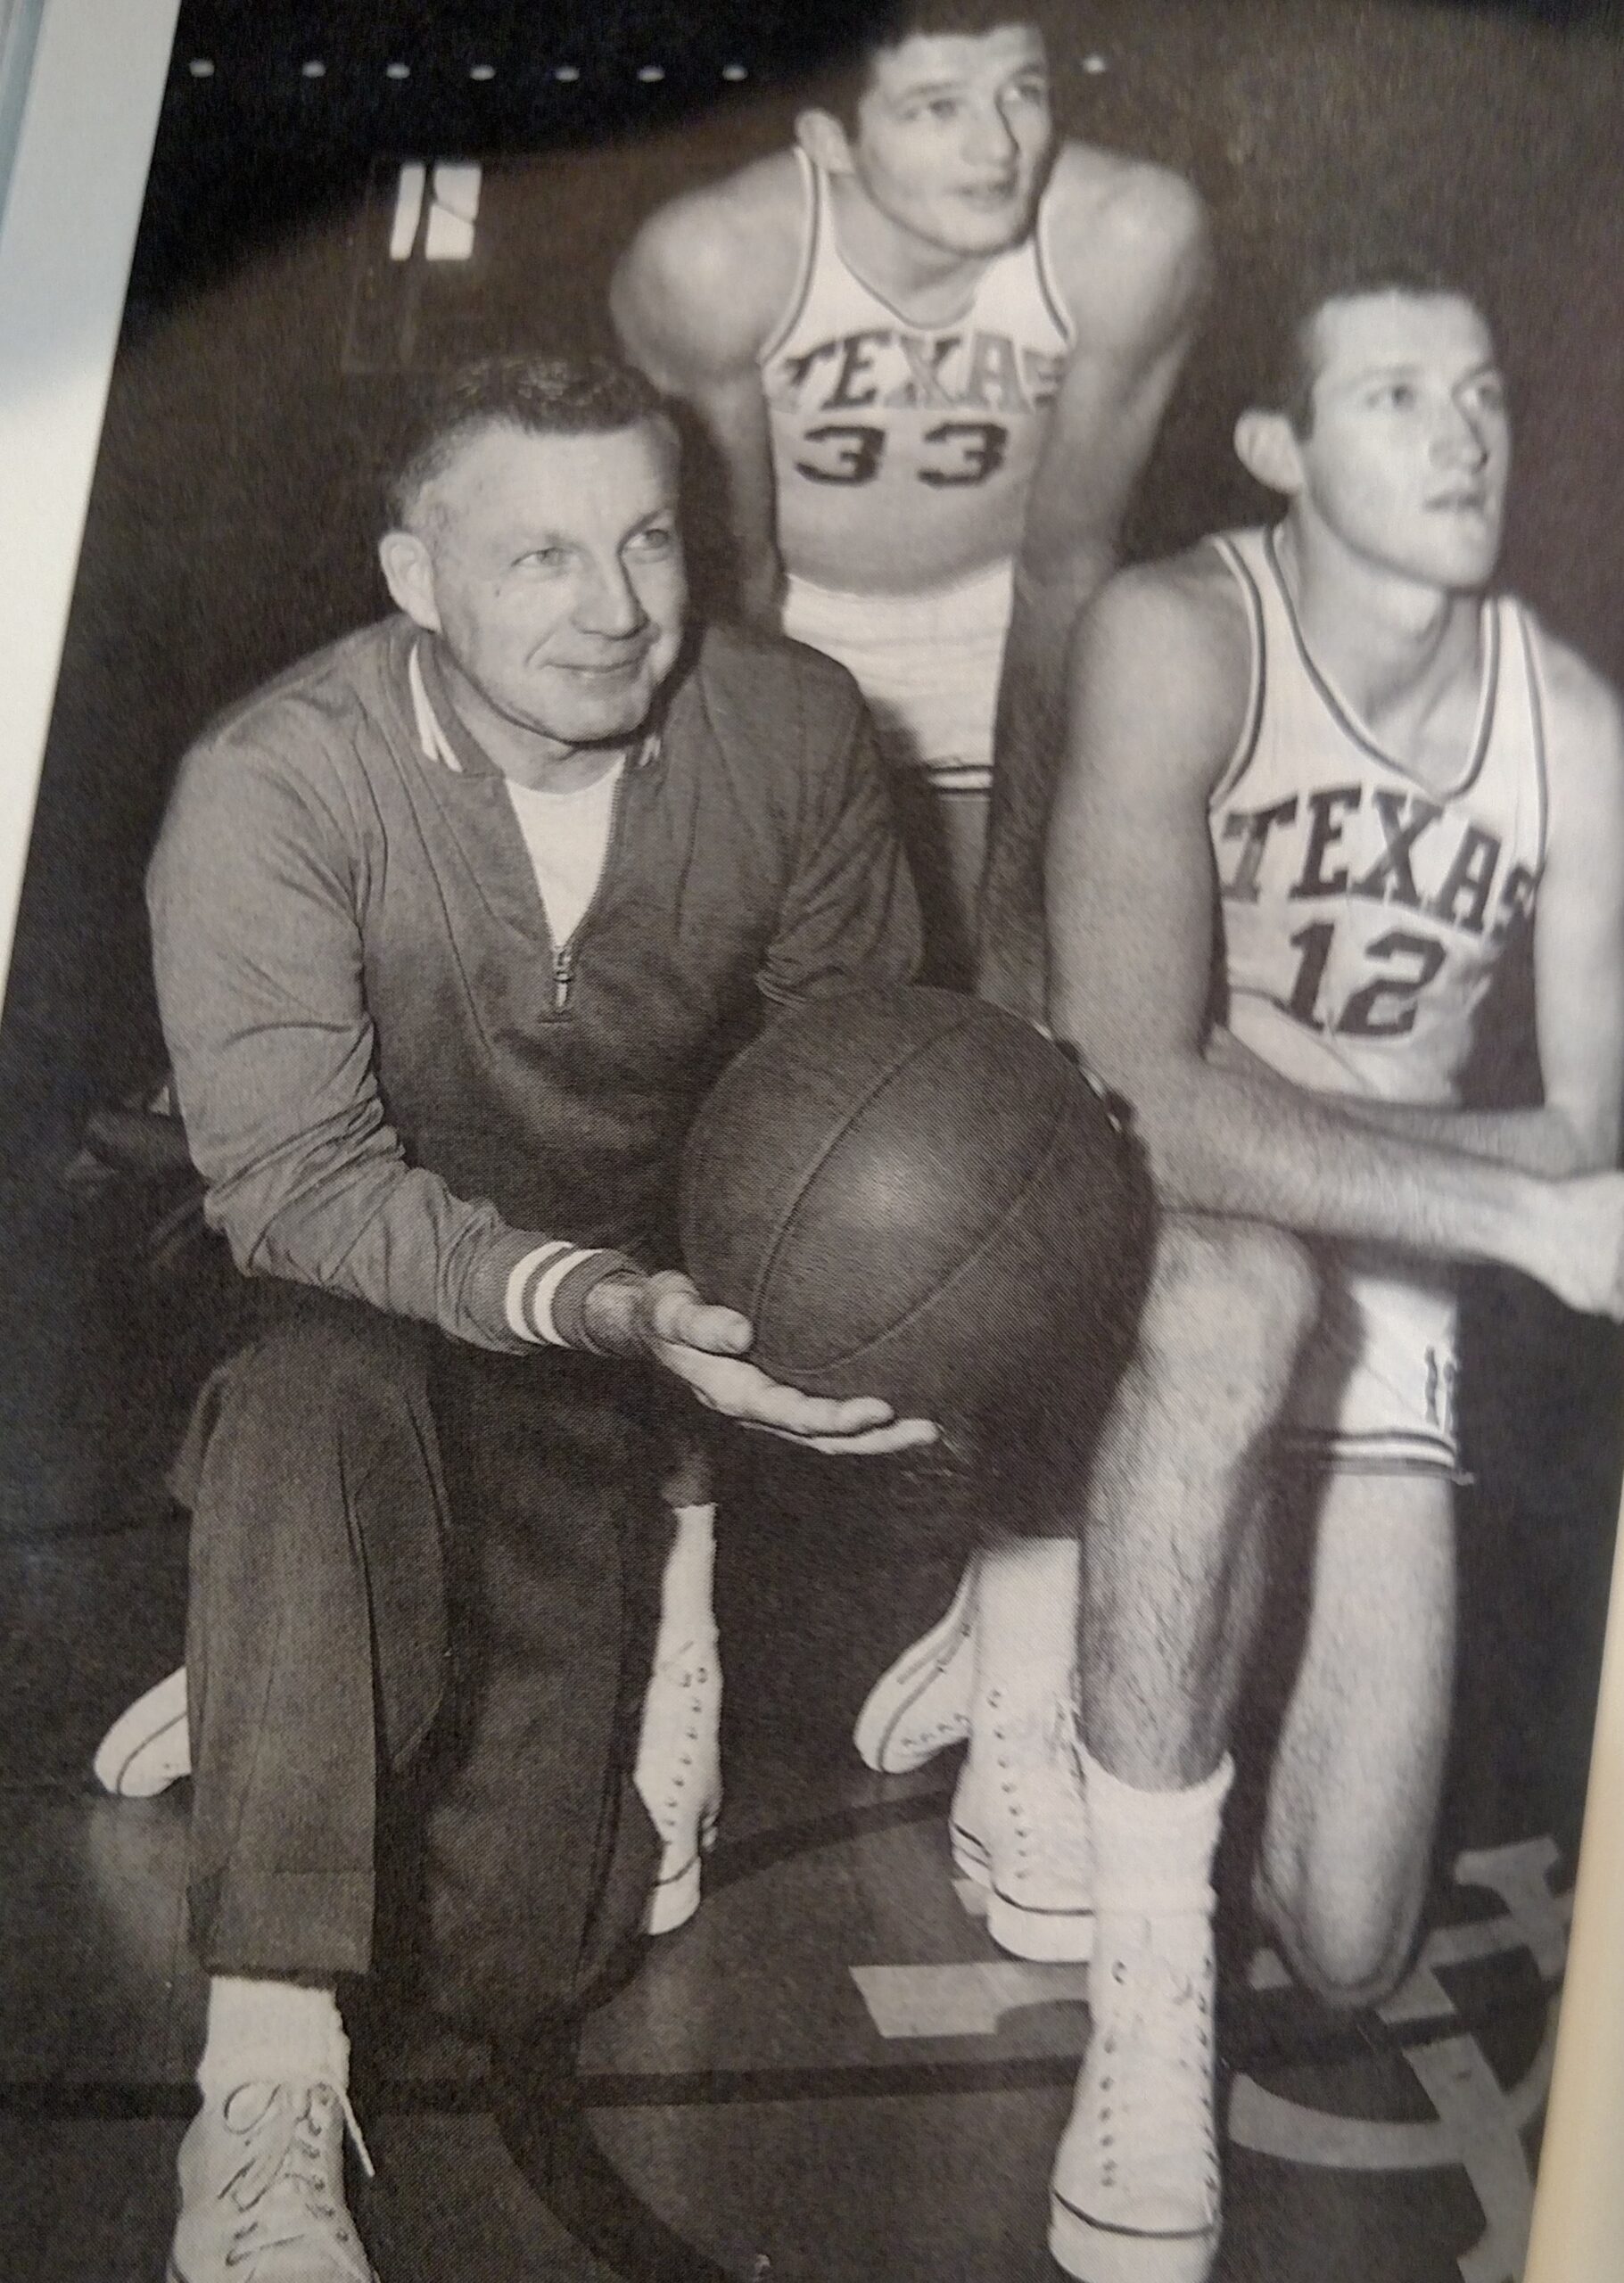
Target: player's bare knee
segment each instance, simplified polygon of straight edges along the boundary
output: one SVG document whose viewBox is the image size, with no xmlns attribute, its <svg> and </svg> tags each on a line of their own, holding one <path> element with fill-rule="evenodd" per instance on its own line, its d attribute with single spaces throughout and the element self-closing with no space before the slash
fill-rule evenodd
<svg viewBox="0 0 1624 2283">
<path fill-rule="evenodd" d="M 1330 1896 L 1301 1896 L 1295 1908 L 1281 1907 L 1275 1918 L 1274 1933 L 1295 1979 L 1326 2006 L 1343 2012 L 1379 2006 L 1399 1984 L 1413 1957 L 1420 1901 L 1406 1896 L 1403 1900 L 1343 1891 Z"/>
<path fill-rule="evenodd" d="M 1261 1224 L 1170 1216 L 1163 1226 L 1140 1337 L 1146 1358 L 1167 1374 L 1189 1374 L 1210 1391 L 1220 1388 L 1238 1422 L 1249 1419 L 1272 1420 L 1285 1397 L 1301 1344 L 1314 1323 L 1318 1303 L 1316 1277 L 1303 1247 L 1282 1232 Z"/>
<path fill-rule="evenodd" d="M 1305 1950 L 1292 1964 L 1297 1979 L 1328 2008 L 1349 2012 L 1375 2007 L 1390 1997 L 1405 1976 L 1411 1949 L 1407 1941 L 1381 1948 L 1337 1945 Z"/>
<path fill-rule="evenodd" d="M 1233 1337 L 1238 1316 L 1257 1358 L 1288 1377 L 1302 1343 L 1313 1327 L 1319 1311 L 1319 1280 L 1307 1251 L 1296 1238 L 1281 1230 L 1257 1223 L 1224 1224 L 1217 1240 L 1232 1293 L 1240 1293 L 1241 1306 L 1226 1318 L 1230 1336 Z"/>
</svg>

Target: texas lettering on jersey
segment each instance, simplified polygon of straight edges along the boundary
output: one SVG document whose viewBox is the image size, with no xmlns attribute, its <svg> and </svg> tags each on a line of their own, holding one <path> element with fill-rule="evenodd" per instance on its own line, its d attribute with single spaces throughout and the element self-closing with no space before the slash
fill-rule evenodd
<svg viewBox="0 0 1624 2283">
<path fill-rule="evenodd" d="M 767 396 L 776 414 L 796 423 L 794 471 L 814 483 L 858 483 L 873 480 L 889 449 L 894 465 L 900 448 L 918 482 L 934 487 L 982 484 L 999 473 L 1009 457 L 1010 420 L 1038 416 L 1052 402 L 1065 368 L 1063 357 L 1018 343 L 1006 333 L 982 328 L 932 334 L 894 327 L 866 328 L 830 337 L 776 360 L 767 377 Z M 865 409 L 887 414 L 989 414 L 999 416 L 932 420 L 903 441 L 899 429 L 845 417 Z"/>
<path fill-rule="evenodd" d="M 1263 895 L 1265 861 L 1271 876 L 1271 902 L 1302 908 L 1305 923 L 1285 939 L 1298 957 L 1290 991 L 1271 994 L 1277 1008 L 1313 1029 L 1333 1029 L 1342 1037 L 1399 1037 L 1414 1030 L 1419 996 L 1444 970 L 1452 935 L 1497 948 L 1516 922 L 1532 911 L 1538 877 L 1525 862 L 1504 862 L 1504 842 L 1495 831 L 1418 793 L 1355 781 L 1307 790 L 1258 808 L 1230 807 L 1218 828 L 1219 887 L 1226 907 L 1257 905 Z M 1327 1005 L 1326 984 L 1338 920 L 1309 917 L 1315 907 L 1362 905 L 1416 915 L 1429 927 L 1356 927 L 1362 956 L 1373 969 L 1337 1003 Z"/>
<path fill-rule="evenodd" d="M 798 413 L 878 405 L 888 409 L 975 408 L 1010 415 L 1038 412 L 1053 400 L 1065 368 L 1063 357 L 1018 344 L 1008 334 L 983 329 L 932 334 L 888 327 L 867 328 L 834 336 L 777 361 L 767 383 L 769 400 Z"/>
</svg>

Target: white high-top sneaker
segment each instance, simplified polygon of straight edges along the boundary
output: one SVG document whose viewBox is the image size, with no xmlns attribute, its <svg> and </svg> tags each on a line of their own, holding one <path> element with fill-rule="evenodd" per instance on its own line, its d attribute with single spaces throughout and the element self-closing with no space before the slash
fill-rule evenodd
<svg viewBox="0 0 1624 2283">
<path fill-rule="evenodd" d="M 906 1774 L 969 1735 L 973 1674 L 976 1558 L 971 1557 L 944 1615 L 921 1637 L 911 1644 L 875 1684 L 860 1711 L 853 1736 L 856 1750 L 866 1765 L 878 1773 Z"/>
<path fill-rule="evenodd" d="M 208 2095 L 183 2139 L 178 2155 L 181 2207 L 167 2271 L 168 2283 L 379 2283 L 345 2202 L 342 2178 L 344 2129 L 355 2126 L 342 2087 L 326 2082 L 251 2081 L 221 2094 Z"/>
<path fill-rule="evenodd" d="M 1074 1717 L 1068 1701 L 1011 1710 L 1005 1692 L 994 1688 L 976 1704 L 971 1740 L 950 1811 L 950 1839 L 955 1868 L 988 1892 L 986 1927 L 994 1941 L 1016 1956 L 1044 1962 L 1079 1961 L 1091 1956 L 1094 1933 L 1091 1856 L 1082 1776 L 1077 1760 Z"/>
<path fill-rule="evenodd" d="M 1206 2283 L 1220 2239 L 1220 2176 L 1214 2101 L 1215 1965 L 1210 1913 L 1193 1911 L 1144 1916 L 1114 1911 L 1101 1914 L 1090 1979 L 1091 2035 L 1069 2122 L 1060 2140 L 1051 2180 L 1049 2247 L 1060 2267 L 1084 2283 Z"/>
<path fill-rule="evenodd" d="M 187 1718 L 186 1673 L 183 1666 L 144 1694 L 110 1727 L 97 1749 L 93 1763 L 95 1777 L 105 1791 L 119 1796 L 143 1798 L 156 1796 L 191 1772 Z"/>
<path fill-rule="evenodd" d="M 705 1639 L 690 1641 L 657 1658 L 647 1693 L 633 1780 L 662 1842 L 662 1859 L 644 1924 L 650 1935 L 673 1931 L 692 1917 L 700 1902 L 702 1855 L 713 1847 L 721 1800 L 720 1729 L 722 1683 L 717 1640 L 713 1631 Z"/>
</svg>

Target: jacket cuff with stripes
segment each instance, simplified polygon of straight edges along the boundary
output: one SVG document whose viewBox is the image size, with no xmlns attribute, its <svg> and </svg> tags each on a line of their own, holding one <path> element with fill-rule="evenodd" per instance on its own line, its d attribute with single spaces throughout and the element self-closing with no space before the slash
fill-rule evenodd
<svg viewBox="0 0 1624 2283">
<path fill-rule="evenodd" d="M 643 1273 L 627 1256 L 611 1249 L 581 1247 L 556 1239 L 534 1247 L 516 1262 L 507 1280 L 506 1313 L 509 1329 L 524 1342 L 595 1351 L 586 1331 L 583 1312 L 586 1297 L 608 1276 L 628 1273 Z"/>
</svg>

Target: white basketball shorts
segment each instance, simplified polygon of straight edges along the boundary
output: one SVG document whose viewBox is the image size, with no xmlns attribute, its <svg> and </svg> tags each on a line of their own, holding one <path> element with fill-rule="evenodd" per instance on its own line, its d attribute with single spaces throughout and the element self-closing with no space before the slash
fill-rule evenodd
<svg viewBox="0 0 1624 2283">
<path fill-rule="evenodd" d="M 1456 1422 L 1456 1298 L 1452 1282 L 1443 1273 L 1329 1251 L 1323 1257 L 1321 1316 L 1300 1364 L 1282 1433 L 1285 1450 L 1312 1463 L 1341 1471 L 1437 1475 L 1463 1483 Z"/>
<path fill-rule="evenodd" d="M 886 758 L 900 768 L 923 769 L 936 792 L 986 795 L 990 784 L 997 694 L 1013 595 L 1012 565 L 1003 562 L 952 586 L 903 595 L 867 594 L 830 590 L 791 576 L 787 581 L 782 623 L 785 633 L 837 659 L 853 673 L 868 702 Z"/>
</svg>

